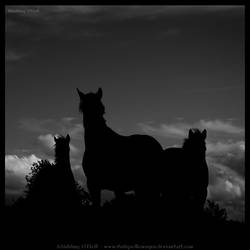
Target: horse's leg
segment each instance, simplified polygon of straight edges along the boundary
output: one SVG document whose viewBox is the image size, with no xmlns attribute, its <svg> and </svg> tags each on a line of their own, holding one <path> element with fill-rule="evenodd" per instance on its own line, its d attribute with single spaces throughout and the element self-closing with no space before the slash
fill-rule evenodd
<svg viewBox="0 0 250 250">
<path fill-rule="evenodd" d="M 117 200 L 118 201 L 122 201 L 125 197 L 125 193 L 119 189 L 118 189 L 114 191 L 115 195 L 115 197 Z"/>
</svg>

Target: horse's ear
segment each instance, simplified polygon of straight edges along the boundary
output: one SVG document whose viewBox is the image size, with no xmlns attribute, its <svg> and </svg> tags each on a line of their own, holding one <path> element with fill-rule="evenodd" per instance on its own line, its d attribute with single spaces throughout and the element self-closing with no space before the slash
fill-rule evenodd
<svg viewBox="0 0 250 250">
<path fill-rule="evenodd" d="M 188 136 L 190 139 L 193 135 L 193 133 L 192 129 L 189 129 L 189 133 Z"/>
<path fill-rule="evenodd" d="M 207 133 L 206 129 L 204 129 L 202 133 L 203 138 L 206 139 Z"/>
<path fill-rule="evenodd" d="M 96 94 L 97 94 L 97 96 L 100 100 L 102 97 L 102 88 L 99 88 Z"/>
<path fill-rule="evenodd" d="M 85 94 L 83 93 L 77 88 L 77 90 L 78 94 L 81 99 L 84 98 Z"/>
<path fill-rule="evenodd" d="M 69 134 L 67 134 L 66 139 L 69 143 L 70 142 L 70 138 Z"/>
</svg>

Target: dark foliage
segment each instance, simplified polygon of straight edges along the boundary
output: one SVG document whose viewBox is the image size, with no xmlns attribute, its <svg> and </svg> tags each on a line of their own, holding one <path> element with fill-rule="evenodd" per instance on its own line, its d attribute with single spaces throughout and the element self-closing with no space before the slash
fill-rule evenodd
<svg viewBox="0 0 250 250">
<path fill-rule="evenodd" d="M 52 209 L 68 202 L 70 202 L 69 200 L 67 201 L 60 185 L 61 184 L 58 180 L 59 176 L 58 177 L 57 169 L 55 164 L 51 164 L 48 160 L 42 160 L 38 162 L 33 164 L 31 171 L 26 177 L 27 183 L 25 188 L 24 195 L 17 200 L 13 205 L 14 208 L 27 208 L 31 207 L 34 208 L 34 206 L 39 210 L 41 207 L 45 208 L 46 207 Z M 88 193 L 84 190 L 82 186 L 75 182 L 75 188 L 76 198 L 79 202 L 79 207 L 84 206 L 90 206 L 90 198 Z"/>
</svg>

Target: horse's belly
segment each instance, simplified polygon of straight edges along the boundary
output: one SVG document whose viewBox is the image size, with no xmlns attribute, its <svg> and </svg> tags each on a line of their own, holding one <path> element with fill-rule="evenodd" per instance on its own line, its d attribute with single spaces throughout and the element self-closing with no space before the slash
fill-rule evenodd
<svg viewBox="0 0 250 250">
<path fill-rule="evenodd" d="M 96 150 L 91 154 L 85 156 L 83 162 L 84 170 L 86 173 L 87 178 L 92 180 L 103 189 L 118 189 L 126 191 L 133 190 L 136 186 L 143 185 L 153 180 L 152 176 L 156 170 L 154 165 L 158 155 L 155 155 L 155 145 L 153 144 L 154 151 L 146 140 L 144 145 L 141 141 L 133 140 L 129 139 L 129 137 L 123 137 L 117 142 L 112 144 L 116 144 L 111 147 L 111 143 Z"/>
<path fill-rule="evenodd" d="M 121 189 L 124 191 L 128 191 L 133 190 L 136 182 L 135 174 L 130 170 L 131 164 L 128 160 L 120 160 L 120 161 L 115 158 L 109 158 L 103 157 L 101 161 L 92 160 L 92 164 L 84 164 L 83 161 L 83 166 L 85 165 L 84 170 L 86 177 L 88 182 L 94 183 L 102 189 L 106 189 L 111 190 Z"/>
</svg>

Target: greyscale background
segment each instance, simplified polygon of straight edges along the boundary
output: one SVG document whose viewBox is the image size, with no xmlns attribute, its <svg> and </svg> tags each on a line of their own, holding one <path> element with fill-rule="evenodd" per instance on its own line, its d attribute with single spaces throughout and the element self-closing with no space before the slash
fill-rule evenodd
<svg viewBox="0 0 250 250">
<path fill-rule="evenodd" d="M 226 208 L 230 218 L 242 221 L 244 217 L 245 187 L 245 122 L 244 7 L 238 6 L 6 6 L 5 99 L 5 146 L 5 177 L 6 205 L 10 203 L 22 194 L 25 186 L 25 175 L 29 173 L 32 163 L 41 159 L 54 160 L 53 136 L 59 134 L 71 136 L 71 164 L 76 180 L 86 188 L 86 181 L 81 165 L 84 149 L 82 117 L 78 110 L 79 98 L 76 91 L 77 87 L 84 92 L 96 92 L 99 86 L 103 88 L 103 102 L 106 108 L 105 118 L 109 127 L 121 134 L 145 133 L 155 137 L 163 147 L 180 146 L 191 127 L 206 128 L 208 132 L 207 143 L 207 159 L 210 177 L 208 198 L 219 202 L 221 206 Z M 103 191 L 103 202 L 113 197 L 113 192 Z"/>
</svg>

